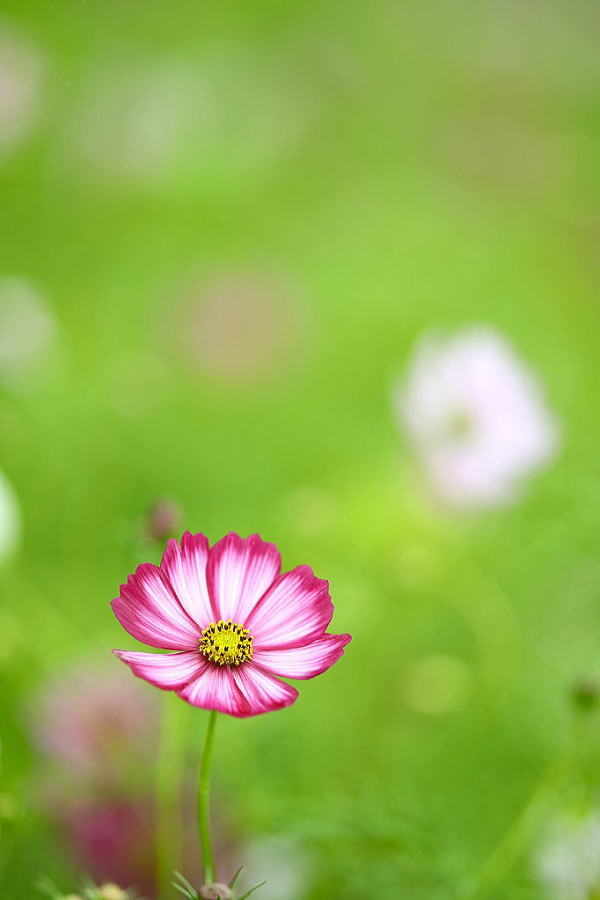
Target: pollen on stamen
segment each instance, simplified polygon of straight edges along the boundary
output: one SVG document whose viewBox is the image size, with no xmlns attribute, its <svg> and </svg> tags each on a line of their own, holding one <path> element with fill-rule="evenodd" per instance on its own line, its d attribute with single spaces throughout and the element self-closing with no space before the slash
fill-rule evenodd
<svg viewBox="0 0 600 900">
<path fill-rule="evenodd" d="M 251 659 L 253 654 L 253 639 L 248 629 L 235 622 L 219 620 L 218 622 L 210 624 L 202 630 L 199 645 L 200 652 L 209 660 L 221 666 L 226 665 L 238 665 Z"/>
</svg>

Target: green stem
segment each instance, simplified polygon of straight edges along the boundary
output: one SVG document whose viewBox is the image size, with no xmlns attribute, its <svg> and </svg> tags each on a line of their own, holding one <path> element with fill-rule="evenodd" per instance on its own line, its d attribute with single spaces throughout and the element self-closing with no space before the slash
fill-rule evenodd
<svg viewBox="0 0 600 900">
<path fill-rule="evenodd" d="M 563 779 L 565 772 L 565 761 L 560 755 L 544 772 L 528 801 L 495 849 L 478 872 L 468 897 L 483 897 L 500 884 L 517 862 L 531 838 L 532 832 L 547 813 L 548 802 Z"/>
<path fill-rule="evenodd" d="M 200 764 L 198 792 L 198 824 L 205 883 L 212 883 L 216 878 L 209 817 L 210 773 L 214 747 L 214 739 L 217 711 L 211 711 L 209 718 L 204 748 Z"/>
</svg>

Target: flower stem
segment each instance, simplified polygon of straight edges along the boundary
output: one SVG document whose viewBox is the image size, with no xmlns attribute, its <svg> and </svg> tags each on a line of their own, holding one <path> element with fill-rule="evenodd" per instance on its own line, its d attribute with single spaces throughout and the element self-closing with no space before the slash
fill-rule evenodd
<svg viewBox="0 0 600 900">
<path fill-rule="evenodd" d="M 502 883 L 522 854 L 539 822 L 547 815 L 549 800 L 562 781 L 566 771 L 565 760 L 559 755 L 545 770 L 526 804 L 509 829 L 476 875 L 473 886 L 473 894 L 469 893 L 469 897 L 484 897 L 494 888 Z"/>
<path fill-rule="evenodd" d="M 217 712 L 211 710 L 206 734 L 205 743 L 200 765 L 199 774 L 198 797 L 198 825 L 205 882 L 210 883 L 214 882 L 216 877 L 209 816 L 210 773 L 214 747 L 214 738 Z"/>
</svg>

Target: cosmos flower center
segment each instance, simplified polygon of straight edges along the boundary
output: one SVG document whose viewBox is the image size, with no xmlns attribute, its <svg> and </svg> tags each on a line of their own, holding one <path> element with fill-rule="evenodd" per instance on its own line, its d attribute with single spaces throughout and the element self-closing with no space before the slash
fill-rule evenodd
<svg viewBox="0 0 600 900">
<path fill-rule="evenodd" d="M 445 430 L 448 438 L 452 440 L 461 441 L 469 439 L 473 436 L 475 429 L 475 423 L 471 414 L 467 410 L 455 409 L 449 416 L 446 423 Z"/>
<path fill-rule="evenodd" d="M 251 659 L 253 654 L 253 639 L 248 629 L 235 622 L 219 620 L 218 622 L 212 623 L 202 630 L 199 645 L 201 653 L 209 660 L 221 666 L 226 665 L 238 665 Z"/>
</svg>

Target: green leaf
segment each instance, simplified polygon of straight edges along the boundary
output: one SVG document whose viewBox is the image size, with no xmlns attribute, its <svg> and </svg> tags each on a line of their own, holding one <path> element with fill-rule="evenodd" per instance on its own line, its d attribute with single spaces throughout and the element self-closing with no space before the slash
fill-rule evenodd
<svg viewBox="0 0 600 900">
<path fill-rule="evenodd" d="M 186 888 L 176 882 L 172 882 L 173 887 L 183 895 L 191 900 L 198 900 L 198 894 L 194 892 L 193 894 L 189 892 Z"/>
<path fill-rule="evenodd" d="M 59 891 L 50 879 L 44 878 L 38 881 L 36 885 L 38 890 L 47 894 L 54 900 L 60 900 L 63 896 L 62 892 Z"/>
<path fill-rule="evenodd" d="M 175 871 L 174 874 L 176 880 L 172 882 L 174 888 L 190 900 L 198 900 L 199 895 L 188 880 L 184 877 L 182 873 Z"/>
<path fill-rule="evenodd" d="M 229 887 L 234 888 L 243 870 L 243 866 L 240 866 L 229 883 Z"/>
<path fill-rule="evenodd" d="M 247 900 L 247 898 L 251 896 L 254 892 L 267 883 L 266 881 L 263 881 L 249 890 L 244 895 L 239 898 L 239 900 Z"/>
</svg>

